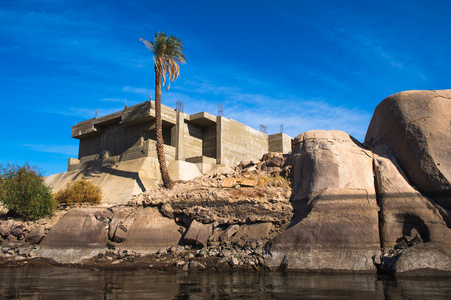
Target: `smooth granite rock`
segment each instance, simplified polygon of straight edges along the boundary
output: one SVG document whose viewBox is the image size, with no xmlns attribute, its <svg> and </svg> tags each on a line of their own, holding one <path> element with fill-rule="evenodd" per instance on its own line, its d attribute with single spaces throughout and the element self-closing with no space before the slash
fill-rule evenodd
<svg viewBox="0 0 451 300">
<path fill-rule="evenodd" d="M 451 223 L 445 209 L 435 203 L 431 200 L 424 196 L 408 183 L 406 177 L 397 162 L 395 157 L 391 151 L 387 146 L 376 146 L 374 149 L 375 154 L 374 163 L 379 203 L 381 210 L 381 214 L 380 226 L 382 241 L 382 245 L 384 249 L 390 249 L 394 248 L 398 241 L 404 238 L 408 241 L 417 235 L 423 243 L 434 242 L 443 243 L 451 240 L 451 229 L 446 226 Z"/>
<path fill-rule="evenodd" d="M 385 99 L 376 107 L 365 138 L 365 146 L 372 148 L 378 145 L 386 145 L 391 149 L 409 181 L 413 185 L 421 192 L 448 209 L 451 209 L 451 90 L 440 90 L 438 91 L 407 91 L 395 94 Z"/>
<path fill-rule="evenodd" d="M 107 234 L 104 223 L 96 219 L 95 212 L 105 208 L 80 208 L 68 211 L 54 227 L 49 232 L 42 241 L 36 255 L 39 256 L 49 258 L 61 263 L 74 263 L 79 262 L 84 259 L 92 257 L 105 249 L 107 240 Z"/>
<path fill-rule="evenodd" d="M 135 220 L 126 234 L 125 241 L 120 244 L 120 248 L 134 251 L 140 253 L 153 253 L 160 249 L 166 248 L 170 246 L 174 246 L 178 244 L 181 238 L 181 234 L 178 230 L 178 227 L 174 220 L 162 216 L 156 207 L 148 207 L 139 211 Z"/>
<path fill-rule="evenodd" d="M 361 144 L 344 132 L 338 131 L 318 131 L 307 132 L 296 137 L 293 144 L 294 164 L 294 182 L 292 200 L 295 213 L 291 228 L 283 232 L 272 241 L 269 251 L 268 263 L 273 267 L 282 266 L 289 269 L 316 270 L 328 269 L 333 270 L 364 271 L 370 271 L 375 269 L 370 257 L 380 252 L 380 246 L 378 224 L 378 207 L 375 194 L 372 162 L 372 154 L 363 148 Z"/>
</svg>

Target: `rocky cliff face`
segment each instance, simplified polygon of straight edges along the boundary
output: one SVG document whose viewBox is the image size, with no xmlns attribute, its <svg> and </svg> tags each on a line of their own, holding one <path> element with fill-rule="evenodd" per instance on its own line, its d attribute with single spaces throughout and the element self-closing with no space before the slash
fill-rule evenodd
<svg viewBox="0 0 451 300">
<path fill-rule="evenodd" d="M 400 93 L 387 98 L 378 105 L 370 124 L 364 146 L 343 132 L 312 131 L 301 134 L 294 140 L 293 159 L 294 182 L 292 199 L 294 216 L 291 227 L 272 240 L 268 260 L 269 265 L 295 269 L 323 269 L 364 271 L 374 269 L 374 265 L 381 270 L 402 273 L 430 269 L 448 271 L 451 254 L 450 190 L 451 160 L 451 91 L 411 91 Z"/>
</svg>

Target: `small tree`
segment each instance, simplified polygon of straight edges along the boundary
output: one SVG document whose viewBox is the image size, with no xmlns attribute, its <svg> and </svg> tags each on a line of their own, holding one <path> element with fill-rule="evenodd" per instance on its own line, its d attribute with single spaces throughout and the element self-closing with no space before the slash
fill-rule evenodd
<svg viewBox="0 0 451 300">
<path fill-rule="evenodd" d="M 56 193 L 55 198 L 59 203 L 63 203 L 71 205 L 78 203 L 85 203 L 100 204 L 102 197 L 102 193 L 101 189 L 90 182 L 86 180 L 80 180 L 76 181 L 67 183 L 66 188 L 61 190 Z"/>
<path fill-rule="evenodd" d="M 8 165 L 6 168 L 0 167 L 0 200 L 8 210 L 26 219 L 35 220 L 52 214 L 57 205 L 51 192 L 51 188 L 44 183 L 44 179 L 35 167 L 25 164 L 24 166 L 12 165 Z"/>
</svg>

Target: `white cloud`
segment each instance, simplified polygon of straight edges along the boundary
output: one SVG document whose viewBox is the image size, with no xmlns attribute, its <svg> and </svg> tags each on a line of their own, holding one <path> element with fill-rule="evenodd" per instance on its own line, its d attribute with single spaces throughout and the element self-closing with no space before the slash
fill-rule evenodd
<svg viewBox="0 0 451 300">
<path fill-rule="evenodd" d="M 150 96 L 152 92 L 152 90 L 145 88 L 140 88 L 128 86 L 125 86 L 123 89 L 123 91 L 132 93 L 142 95 Z"/>
<path fill-rule="evenodd" d="M 184 93 L 168 92 L 162 96 L 163 105 L 174 106 L 177 99 L 185 103 L 185 112 L 190 114 L 205 111 L 214 115 L 217 111 L 217 104 L 223 104 L 225 117 L 231 118 L 254 128 L 258 129 L 260 124 L 268 126 L 268 134 L 279 133 L 281 123 L 284 128 L 284 132 L 293 137 L 305 131 L 318 129 L 327 130 L 343 130 L 362 142 L 371 117 L 371 113 L 354 108 L 333 105 L 320 98 L 305 99 L 301 97 L 292 95 L 274 97 L 259 93 L 251 93 L 241 92 L 236 87 L 216 86 L 209 81 L 203 82 L 200 77 L 198 81 L 190 83 L 179 89 Z M 192 96 L 187 95 L 192 93 Z"/>
<path fill-rule="evenodd" d="M 103 98 L 99 100 L 102 100 L 100 101 L 109 102 L 122 102 L 122 104 L 125 100 L 126 99 L 118 98 Z"/>
<path fill-rule="evenodd" d="M 276 107 L 267 106 L 244 111 L 236 107 L 231 109 L 224 107 L 225 116 L 235 119 L 254 128 L 258 129 L 260 124 L 268 126 L 268 134 L 278 133 L 282 123 L 285 131 L 284 132 L 290 136 L 294 137 L 303 132 L 311 130 L 341 130 L 346 132 L 353 136 L 362 142 L 372 114 L 355 109 L 334 106 L 321 101 L 316 102 L 299 99 L 298 103 L 291 100 L 286 100 L 286 109 L 280 110 Z"/>
<path fill-rule="evenodd" d="M 63 110 L 57 109 L 59 110 L 46 111 L 48 112 L 66 116 L 75 116 L 87 119 L 95 118 L 95 116 L 99 117 L 107 115 L 118 111 L 124 108 L 119 106 L 117 106 L 119 107 L 109 108 L 108 109 L 102 108 L 98 109 L 84 108 L 78 108 L 74 107 Z"/>
<path fill-rule="evenodd" d="M 75 157 L 79 156 L 78 155 L 78 146 L 76 145 L 69 145 L 39 144 L 25 144 L 24 146 L 28 148 L 33 151 L 52 153 L 60 154 Z"/>
</svg>

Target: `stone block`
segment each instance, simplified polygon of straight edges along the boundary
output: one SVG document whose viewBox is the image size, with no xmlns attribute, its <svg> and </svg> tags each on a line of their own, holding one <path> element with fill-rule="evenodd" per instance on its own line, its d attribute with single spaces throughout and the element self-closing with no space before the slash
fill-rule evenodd
<svg viewBox="0 0 451 300">
<path fill-rule="evenodd" d="M 240 226 L 236 224 L 230 226 L 220 235 L 219 239 L 222 241 L 226 241 L 230 240 L 231 237 L 239 230 Z"/>
<path fill-rule="evenodd" d="M 145 254 L 146 253 L 153 253 L 160 249 L 161 249 L 177 245 L 181 238 L 181 234 L 178 230 L 178 226 L 173 219 L 163 217 L 155 207 L 147 207 L 138 212 L 136 219 L 128 231 L 126 239 L 120 246 L 121 248 Z"/>
<path fill-rule="evenodd" d="M 201 248 L 207 246 L 208 239 L 212 233 L 212 224 L 205 224 L 198 222 L 194 219 L 191 224 L 184 237 L 184 240 L 185 244 L 189 245 L 193 245 Z"/>
</svg>

